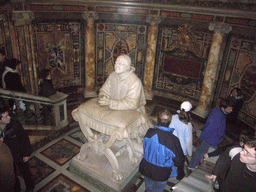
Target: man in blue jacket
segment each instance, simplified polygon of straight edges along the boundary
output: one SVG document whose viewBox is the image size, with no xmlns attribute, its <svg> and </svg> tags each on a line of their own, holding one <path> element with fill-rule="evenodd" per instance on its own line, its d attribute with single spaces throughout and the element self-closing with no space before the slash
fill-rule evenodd
<svg viewBox="0 0 256 192">
<path fill-rule="evenodd" d="M 207 152 L 210 147 L 217 148 L 217 145 L 224 139 L 225 133 L 226 123 L 226 119 L 227 115 L 231 113 L 233 108 L 233 101 L 229 99 L 228 99 L 221 101 L 220 106 L 213 109 L 208 118 L 205 124 L 202 132 L 199 138 L 203 141 L 199 147 L 196 151 L 191 160 L 188 168 L 193 171 L 199 164 L 203 155 Z"/>
<path fill-rule="evenodd" d="M 176 167 L 180 167 L 180 166 L 184 165 L 185 156 L 184 155 L 178 138 L 172 134 L 174 129 L 168 127 L 171 121 L 172 114 L 166 109 L 159 113 L 157 117 L 158 121 L 158 125 L 153 128 L 149 128 L 143 140 L 144 153 L 144 157 L 140 164 L 139 170 L 141 174 L 145 176 L 145 184 L 147 192 L 162 192 L 166 186 L 168 178 L 177 176 L 177 172 Z"/>
</svg>

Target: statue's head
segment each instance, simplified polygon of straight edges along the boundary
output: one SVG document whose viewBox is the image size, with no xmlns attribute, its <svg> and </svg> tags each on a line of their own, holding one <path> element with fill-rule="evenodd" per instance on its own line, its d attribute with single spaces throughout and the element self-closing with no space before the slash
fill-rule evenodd
<svg viewBox="0 0 256 192">
<path fill-rule="evenodd" d="M 115 72 L 118 74 L 120 74 L 130 70 L 131 66 L 131 59 L 128 55 L 124 54 L 123 54 L 119 56 L 118 56 L 115 63 Z"/>
</svg>

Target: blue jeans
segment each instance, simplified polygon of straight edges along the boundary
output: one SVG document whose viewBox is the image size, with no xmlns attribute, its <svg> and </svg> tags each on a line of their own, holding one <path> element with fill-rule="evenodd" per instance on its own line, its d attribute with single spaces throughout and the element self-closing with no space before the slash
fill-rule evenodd
<svg viewBox="0 0 256 192">
<path fill-rule="evenodd" d="M 164 191 L 166 184 L 167 186 L 167 181 L 160 182 L 158 181 L 154 181 L 146 177 L 145 178 L 145 182 L 146 192 L 163 192 L 163 189 Z"/>
<path fill-rule="evenodd" d="M 215 148 L 218 146 L 212 146 L 207 143 L 204 140 L 194 154 L 191 160 L 190 159 L 189 168 L 196 168 L 199 164 L 201 160 L 201 159 L 204 155 L 205 154 L 207 153 L 209 148 L 211 147 Z"/>
</svg>

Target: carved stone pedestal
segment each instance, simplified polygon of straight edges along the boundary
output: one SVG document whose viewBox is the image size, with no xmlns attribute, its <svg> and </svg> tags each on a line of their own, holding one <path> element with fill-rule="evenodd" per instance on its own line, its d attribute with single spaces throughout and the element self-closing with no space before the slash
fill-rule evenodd
<svg viewBox="0 0 256 192">
<path fill-rule="evenodd" d="M 118 163 L 119 161 L 120 170 L 124 177 L 123 180 L 118 181 L 113 178 L 112 174 L 112 169 L 110 163 L 107 158 L 103 155 L 94 154 L 90 147 L 87 152 L 87 158 L 84 160 L 80 160 L 75 157 L 71 160 L 70 165 L 70 172 L 80 177 L 84 180 L 91 184 L 96 188 L 97 188 L 101 191 L 108 192 L 123 192 L 128 190 L 132 183 L 136 181 L 139 175 L 138 170 L 140 161 L 139 159 L 138 163 L 132 164 L 129 162 L 128 153 L 129 152 L 125 151 L 118 156 L 117 157 Z M 118 151 L 113 148 L 112 147 L 113 152 Z"/>
</svg>

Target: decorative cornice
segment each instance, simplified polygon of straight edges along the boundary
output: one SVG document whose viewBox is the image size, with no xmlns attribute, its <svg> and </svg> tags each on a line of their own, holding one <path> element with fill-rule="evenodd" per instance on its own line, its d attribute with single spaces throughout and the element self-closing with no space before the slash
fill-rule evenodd
<svg viewBox="0 0 256 192">
<path fill-rule="evenodd" d="M 193 3 L 184 3 L 180 4 L 175 1 L 169 1 L 161 0 L 157 1 L 157 3 L 152 3 L 151 0 L 135 0 L 131 1 L 99 0 L 63 0 L 56 2 L 49 0 L 30 0 L 29 3 L 21 3 L 13 2 L 12 6 L 14 11 L 31 11 L 35 13 L 42 12 L 68 12 L 66 13 L 72 12 L 81 14 L 86 11 L 94 11 L 99 14 L 104 13 L 109 14 L 140 15 L 144 15 L 146 16 L 150 14 L 156 16 L 169 18 L 191 19 L 197 21 L 216 22 L 220 22 L 236 26 L 256 27 L 256 14 L 255 12 L 256 8 L 256 4 L 249 4 L 243 3 L 243 4 L 252 6 L 250 7 L 255 7 L 255 9 L 247 11 L 243 10 L 233 9 L 227 9 L 227 7 L 223 7 L 219 6 L 215 7 L 206 6 L 199 6 L 198 4 L 204 5 L 205 4 L 209 4 L 211 2 L 201 1 L 190 1 Z M 238 2 L 232 4 L 234 4 L 237 9 L 239 2 Z M 226 5 L 223 1 L 221 4 Z M 93 10 L 89 9 L 93 6 Z M 215 2 L 217 4 L 221 2 Z M 227 4 L 231 5 L 232 3 Z M 241 9 L 245 7 L 241 7 Z"/>
<path fill-rule="evenodd" d="M 61 0 L 54 3 L 57 4 L 75 4 L 79 5 L 84 4 L 98 4 L 96 5 L 103 4 L 115 5 L 126 6 L 131 6 L 152 7 L 178 7 L 197 8 L 201 10 L 204 9 L 220 9 L 225 10 L 221 12 L 224 13 L 227 11 L 250 11 L 254 12 L 256 9 L 256 5 L 255 1 L 249 1 L 233 0 L 235 1 L 214 0 L 208 1 L 210 0 L 191 0 L 187 1 L 167 0 L 169 1 L 163 0 L 159 0 L 155 1 L 149 0 L 85 0 Z M 38 3 L 53 4 L 53 0 L 29 0 L 30 3 Z M 14 2 L 13 3 L 17 2 L 17 0 L 10 0 Z"/>
</svg>

